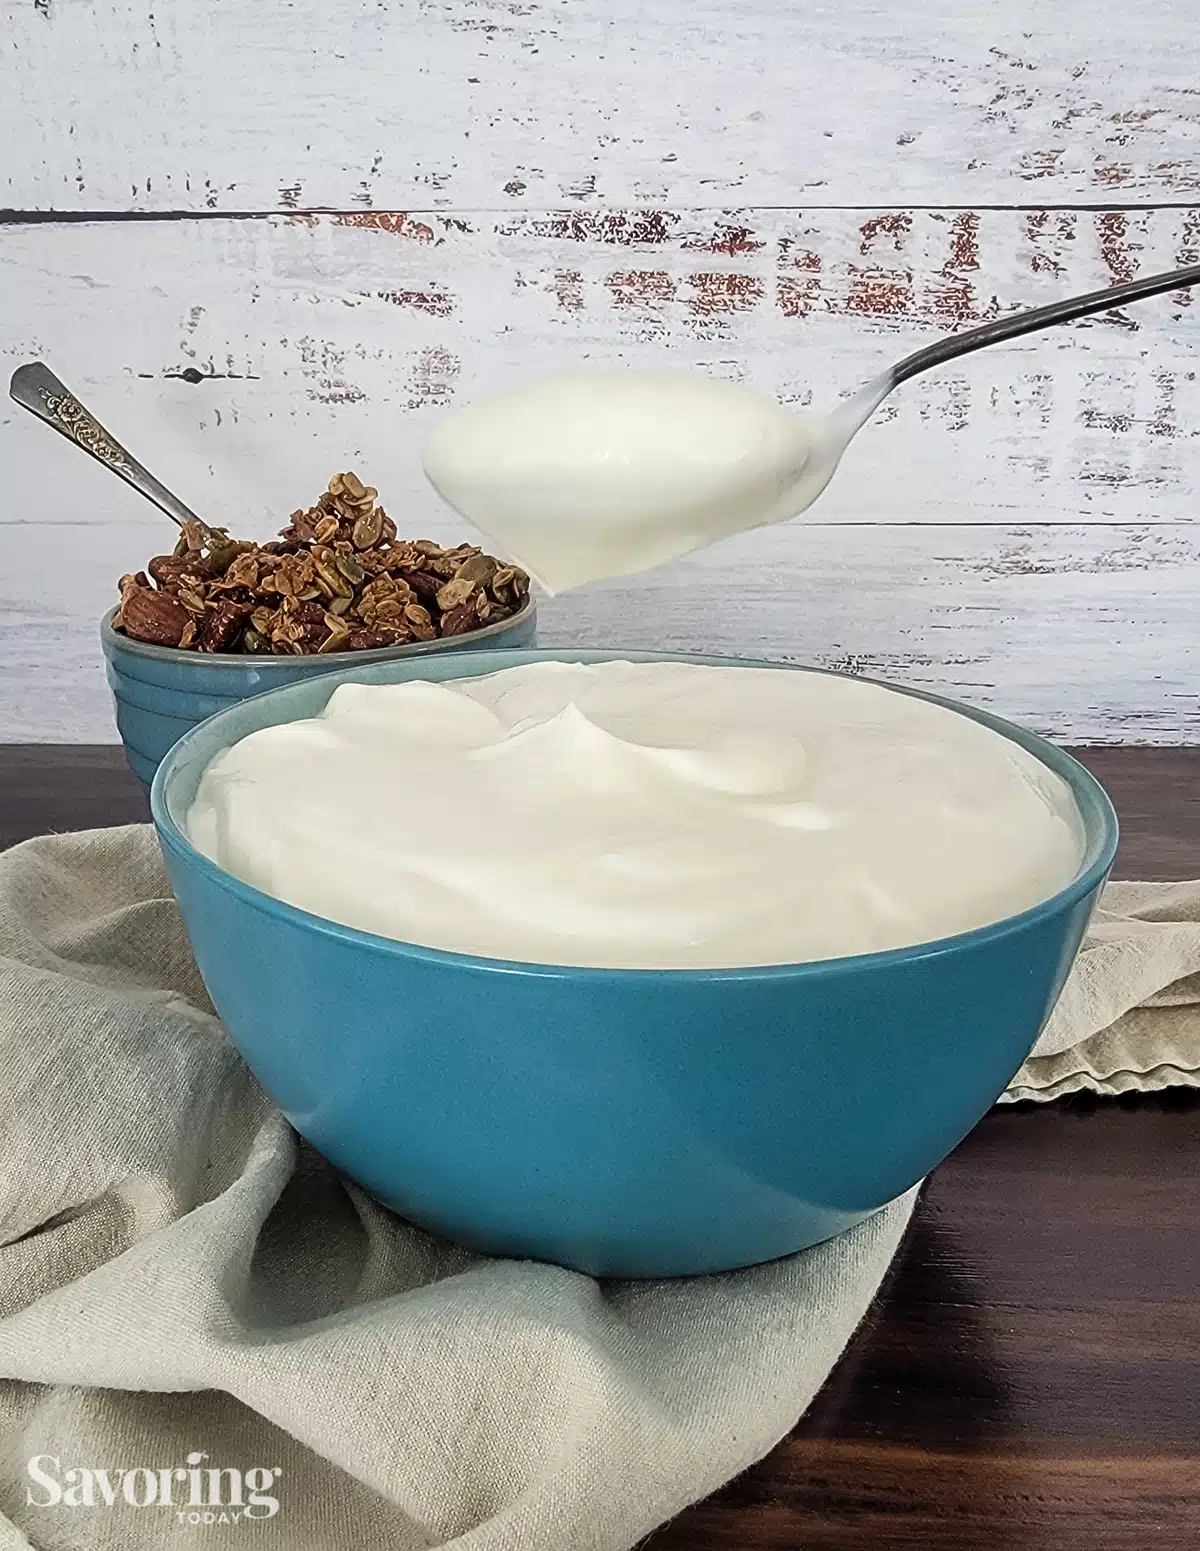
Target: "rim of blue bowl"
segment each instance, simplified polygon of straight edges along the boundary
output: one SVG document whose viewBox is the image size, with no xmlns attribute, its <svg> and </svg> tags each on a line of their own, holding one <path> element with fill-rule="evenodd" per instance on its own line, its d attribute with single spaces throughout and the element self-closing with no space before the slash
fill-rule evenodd
<svg viewBox="0 0 1200 1551">
<path fill-rule="evenodd" d="M 481 973 L 517 974 L 539 978 L 602 981 L 756 981 L 823 977 L 853 970 L 869 971 L 943 956 L 996 942 L 1074 906 L 1102 882 L 1114 860 L 1119 838 L 1118 818 L 1106 791 L 1089 770 L 1060 747 L 1007 720 L 932 692 L 815 666 L 776 661 L 681 652 L 560 647 L 499 649 L 492 655 L 509 658 L 505 668 L 532 661 L 658 661 L 816 673 L 868 683 L 938 705 L 987 726 L 1021 746 L 1069 783 L 1077 805 L 1085 795 L 1100 817 L 1101 835 L 1085 855 L 1080 872 L 1068 885 L 1028 909 L 963 933 L 902 947 L 811 961 L 716 968 L 618 968 L 544 963 L 467 954 L 389 938 L 339 923 L 279 900 L 225 871 L 195 848 L 168 812 L 165 792 L 171 773 L 203 731 L 236 714 L 239 706 L 228 707 L 189 730 L 160 761 L 150 792 L 151 813 L 161 842 L 227 892 L 268 914 L 375 954 L 420 960 Z M 298 687 L 289 684 L 254 697 L 257 707 Z M 337 683 L 351 681 L 351 668 L 319 676 L 330 680 L 330 694 Z M 504 669 L 494 666 L 463 678 L 487 676 Z"/>
<path fill-rule="evenodd" d="M 354 665 L 430 655 L 494 637 L 536 616 L 536 599 L 531 595 L 518 612 L 459 635 L 378 648 L 307 656 L 239 653 L 204 653 L 142 642 L 115 630 L 113 622 L 119 606 L 111 608 L 102 616 L 100 628 L 103 645 L 137 657 L 172 664 L 194 663 L 209 668 L 252 668 L 269 672 L 289 667 L 294 670 L 298 662 L 310 662 L 321 667 L 321 676 Z"/>
</svg>

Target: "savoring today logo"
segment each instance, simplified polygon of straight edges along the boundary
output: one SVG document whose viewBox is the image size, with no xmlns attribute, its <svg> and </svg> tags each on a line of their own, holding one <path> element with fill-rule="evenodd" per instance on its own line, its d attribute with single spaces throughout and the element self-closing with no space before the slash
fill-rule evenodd
<svg viewBox="0 0 1200 1551">
<path fill-rule="evenodd" d="M 193 1525 L 237 1524 L 246 1520 L 261 1521 L 272 1518 L 281 1508 L 272 1489 L 283 1474 L 281 1467 L 215 1467 L 202 1464 L 210 1457 L 200 1451 L 187 1454 L 185 1466 L 93 1467 L 74 1465 L 64 1470 L 62 1458 L 44 1454 L 32 1456 L 25 1465 L 29 1481 L 25 1503 L 38 1508 L 124 1508 L 173 1512 L 178 1522 Z"/>
</svg>

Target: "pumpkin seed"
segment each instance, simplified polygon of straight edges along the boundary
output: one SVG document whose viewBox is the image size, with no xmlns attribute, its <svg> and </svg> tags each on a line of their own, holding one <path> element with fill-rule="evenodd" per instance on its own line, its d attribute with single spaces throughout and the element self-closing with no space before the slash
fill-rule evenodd
<svg viewBox="0 0 1200 1551">
<path fill-rule="evenodd" d="M 482 553 L 475 553 L 461 563 L 455 571 L 453 577 L 453 581 L 468 581 L 474 584 L 486 584 L 496 575 L 498 566 L 495 558 Z"/>
<path fill-rule="evenodd" d="M 357 517 L 352 532 L 352 541 L 356 549 L 361 551 L 373 548 L 379 541 L 383 528 L 383 514 L 380 508 L 365 510 Z"/>
</svg>

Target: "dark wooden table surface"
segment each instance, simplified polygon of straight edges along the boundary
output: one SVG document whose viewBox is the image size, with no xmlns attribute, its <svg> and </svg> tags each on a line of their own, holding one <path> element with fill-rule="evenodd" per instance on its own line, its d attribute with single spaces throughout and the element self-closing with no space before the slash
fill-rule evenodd
<svg viewBox="0 0 1200 1551">
<path fill-rule="evenodd" d="M 811 1551 L 1074 1551 L 1200 1551 L 1200 1099 L 1178 1092 L 1159 1097 L 1014 1106 L 994 1111 L 932 1176 L 896 1264 L 869 1317 L 810 1411 L 787 1440 L 757 1467 L 650 1538 L 653 1551 L 783 1548 Z M 1117 876 L 1164 879 L 1200 876 L 1200 750 L 1080 750 L 1112 794 L 1124 826 Z M 0 748 L 0 845 L 38 832 L 137 820 L 145 815 L 141 796 L 114 749 Z"/>
</svg>

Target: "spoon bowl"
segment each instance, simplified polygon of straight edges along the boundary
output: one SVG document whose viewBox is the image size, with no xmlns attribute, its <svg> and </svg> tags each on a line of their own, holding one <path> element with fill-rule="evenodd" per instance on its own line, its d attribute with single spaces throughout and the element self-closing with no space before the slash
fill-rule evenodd
<svg viewBox="0 0 1200 1551">
<path fill-rule="evenodd" d="M 424 449 L 424 471 L 439 493 L 483 531 L 499 537 L 511 552 L 536 556 L 531 575 L 549 592 L 562 592 L 600 575 L 650 567 L 740 528 L 750 512 L 756 524 L 774 520 L 804 477 L 815 447 L 807 420 L 749 388 L 696 373 L 595 371 L 558 374 L 469 404 L 432 433 Z M 662 405 L 671 404 L 677 412 L 664 416 Z"/>
</svg>

